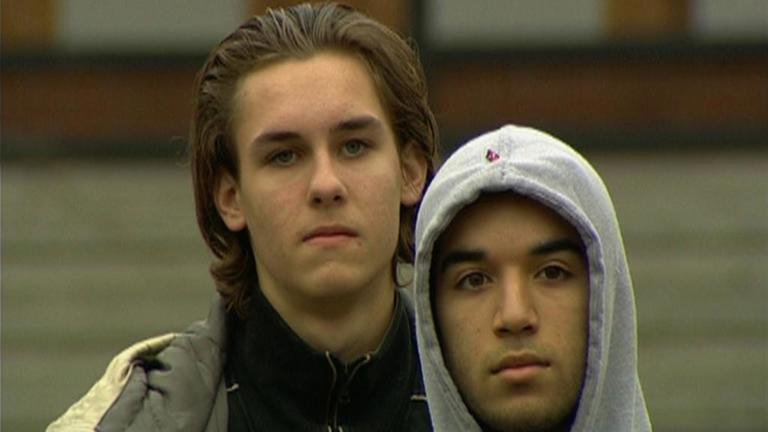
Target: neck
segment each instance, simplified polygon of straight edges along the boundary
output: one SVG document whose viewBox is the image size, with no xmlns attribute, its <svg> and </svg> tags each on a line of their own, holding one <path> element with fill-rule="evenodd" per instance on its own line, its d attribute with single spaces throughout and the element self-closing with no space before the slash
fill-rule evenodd
<svg viewBox="0 0 768 432">
<path fill-rule="evenodd" d="M 288 326 L 303 340 L 314 349 L 323 352 L 328 351 L 344 363 L 349 363 L 367 353 L 375 350 L 383 339 L 389 326 L 394 309 L 395 289 L 393 282 L 388 277 L 385 281 L 370 284 L 360 290 L 348 290 L 343 294 L 323 297 L 321 296 L 303 299 L 292 299 L 280 294 L 290 291 L 268 286 L 261 286 L 264 295 Z"/>
</svg>

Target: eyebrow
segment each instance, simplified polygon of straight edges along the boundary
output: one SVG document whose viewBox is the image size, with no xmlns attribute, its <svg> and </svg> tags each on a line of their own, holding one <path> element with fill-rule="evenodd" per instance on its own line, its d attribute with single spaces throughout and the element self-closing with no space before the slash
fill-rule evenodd
<svg viewBox="0 0 768 432">
<path fill-rule="evenodd" d="M 534 255 L 545 255 L 558 252 L 566 251 L 570 251 L 575 253 L 582 257 L 586 257 L 586 252 L 584 246 L 579 242 L 570 238 L 563 238 L 543 242 L 529 249 L 529 254 Z"/>
<path fill-rule="evenodd" d="M 297 132 L 281 130 L 274 130 L 265 132 L 259 135 L 252 141 L 252 145 L 271 143 L 277 143 L 290 141 L 298 139 L 300 136 Z"/>
<path fill-rule="evenodd" d="M 349 119 L 343 120 L 336 124 L 331 130 L 332 133 L 351 131 L 357 131 L 367 129 L 375 129 L 380 127 L 382 123 L 376 117 L 369 115 L 360 115 Z M 279 143 L 293 141 L 300 139 L 301 135 L 297 132 L 289 130 L 281 130 L 269 130 L 258 135 L 252 142 L 252 146 L 270 143 Z"/>
<path fill-rule="evenodd" d="M 543 242 L 532 247 L 528 251 L 529 255 L 540 256 L 559 252 L 568 251 L 575 253 L 584 259 L 586 256 L 586 251 L 580 242 L 569 238 L 563 238 L 561 239 L 556 239 Z M 466 262 L 476 262 L 485 259 L 487 255 L 485 251 L 481 250 L 467 250 L 457 249 L 449 252 L 440 260 L 439 265 L 440 273 L 445 273 L 450 266 Z"/>
<path fill-rule="evenodd" d="M 378 128 L 383 124 L 376 117 L 369 115 L 361 115 L 340 122 L 332 128 L 332 132 L 350 131 L 354 131 L 371 128 Z"/>
<path fill-rule="evenodd" d="M 465 262 L 475 262 L 483 260 L 486 256 L 485 252 L 481 250 L 452 250 L 442 257 L 439 264 L 440 273 L 444 273 L 450 266 Z"/>
</svg>

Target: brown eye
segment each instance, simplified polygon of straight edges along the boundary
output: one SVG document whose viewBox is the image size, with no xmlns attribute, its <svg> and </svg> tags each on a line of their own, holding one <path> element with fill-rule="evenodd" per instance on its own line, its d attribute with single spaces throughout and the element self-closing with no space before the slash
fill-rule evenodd
<svg viewBox="0 0 768 432">
<path fill-rule="evenodd" d="M 539 273 L 540 276 L 547 280 L 561 280 L 565 279 L 572 274 L 560 266 L 551 265 L 542 269 Z"/>
<path fill-rule="evenodd" d="M 480 289 L 485 285 L 491 281 L 490 277 L 484 273 L 478 272 L 475 272 L 468 274 L 461 278 L 458 283 L 458 287 L 461 289 L 472 290 L 476 290 Z"/>
</svg>

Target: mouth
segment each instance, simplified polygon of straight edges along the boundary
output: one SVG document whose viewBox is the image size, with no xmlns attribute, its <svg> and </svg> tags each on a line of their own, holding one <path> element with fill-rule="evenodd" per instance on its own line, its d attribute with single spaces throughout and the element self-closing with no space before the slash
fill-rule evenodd
<svg viewBox="0 0 768 432">
<path fill-rule="evenodd" d="M 505 356 L 492 367 L 491 373 L 495 375 L 502 374 L 507 375 L 511 374 L 532 373 L 544 368 L 549 367 L 550 363 L 546 360 L 532 353 L 520 353 L 518 354 L 509 354 Z"/>
<path fill-rule="evenodd" d="M 303 236 L 302 241 L 306 243 L 332 243 L 349 240 L 358 236 L 358 233 L 354 230 L 348 227 L 341 225 L 327 225 L 315 228 Z"/>
</svg>

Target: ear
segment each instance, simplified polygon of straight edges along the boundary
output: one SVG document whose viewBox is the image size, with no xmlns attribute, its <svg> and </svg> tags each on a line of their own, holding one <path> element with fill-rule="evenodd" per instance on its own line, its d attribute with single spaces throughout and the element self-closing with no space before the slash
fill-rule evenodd
<svg viewBox="0 0 768 432">
<path fill-rule="evenodd" d="M 219 180 L 214 192 L 214 196 L 215 204 L 220 216 L 228 228 L 234 232 L 242 230 L 246 227 L 246 222 L 244 214 L 241 208 L 239 189 L 237 183 L 229 173 L 224 172 L 219 176 Z"/>
<path fill-rule="evenodd" d="M 401 203 L 408 207 L 415 205 L 420 200 L 422 191 L 426 180 L 427 168 L 427 161 L 418 150 L 416 142 L 410 141 L 403 146 L 401 153 L 401 166 L 403 177 L 403 183 L 401 191 Z"/>
</svg>

